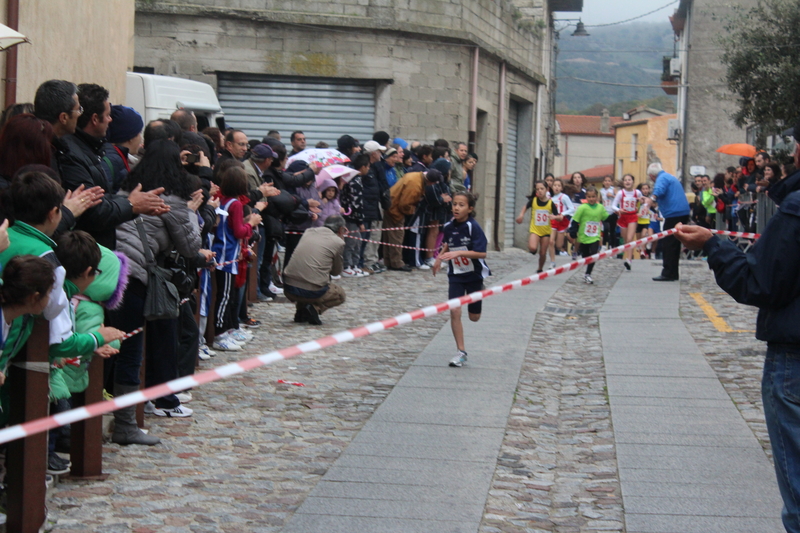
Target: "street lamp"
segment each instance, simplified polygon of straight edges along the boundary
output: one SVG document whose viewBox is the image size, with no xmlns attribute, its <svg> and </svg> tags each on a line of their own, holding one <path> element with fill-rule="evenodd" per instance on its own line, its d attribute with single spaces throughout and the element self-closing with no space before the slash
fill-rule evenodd
<svg viewBox="0 0 800 533">
<path fill-rule="evenodd" d="M 553 158 L 550 160 L 560 157 L 558 146 L 556 131 L 556 104 L 557 82 L 557 60 L 559 52 L 558 42 L 560 38 L 560 32 L 571 26 L 570 22 L 577 22 L 575 31 L 570 35 L 574 37 L 586 37 L 590 36 L 585 27 L 581 19 L 553 19 L 553 36 L 555 41 L 553 44 L 553 61 L 551 70 L 553 82 L 550 94 L 550 104 L 551 108 L 550 119 L 550 126 L 548 129 L 548 141 L 552 150 Z M 558 29 L 555 25 L 559 22 L 563 22 L 567 24 Z"/>
</svg>

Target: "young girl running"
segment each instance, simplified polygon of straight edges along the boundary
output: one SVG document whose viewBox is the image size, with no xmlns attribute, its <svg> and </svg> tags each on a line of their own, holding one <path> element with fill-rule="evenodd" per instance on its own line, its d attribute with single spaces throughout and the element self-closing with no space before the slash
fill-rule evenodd
<svg viewBox="0 0 800 533">
<path fill-rule="evenodd" d="M 548 250 L 552 228 L 551 221 L 555 220 L 560 221 L 564 218 L 559 212 L 554 202 L 548 198 L 548 192 L 546 183 L 540 181 L 535 184 L 535 195 L 531 197 L 529 202 L 524 206 L 516 220 L 516 224 L 522 224 L 525 213 L 528 208 L 532 210 L 529 241 L 528 245 L 530 253 L 535 255 L 539 252 L 538 273 L 542 272 Z"/>
<path fill-rule="evenodd" d="M 562 192 L 564 183 L 560 180 L 554 180 L 552 187 L 553 193 L 551 199 L 558 209 L 558 213 L 562 216 L 562 220 L 556 220 L 552 222 L 552 226 L 553 230 L 550 241 L 549 250 L 551 261 L 551 268 L 555 268 L 555 250 L 563 251 L 565 244 L 565 235 L 570 225 L 570 218 L 575 212 L 575 207 L 568 195 Z"/>
<path fill-rule="evenodd" d="M 621 229 L 621 235 L 625 244 L 634 240 L 636 232 L 638 220 L 638 204 L 642 197 L 642 193 L 638 190 L 634 188 L 634 177 L 630 174 L 625 174 L 622 179 L 623 189 L 618 192 L 611 207 L 618 213 L 618 220 L 617 224 Z M 624 265 L 627 270 L 631 270 L 631 266 L 632 250 L 628 249 L 623 253 L 624 261 Z"/>
<path fill-rule="evenodd" d="M 638 215 L 636 239 L 646 238 L 652 234 L 652 230 L 650 229 L 650 225 L 652 214 L 647 202 L 641 201 L 639 206 Z M 648 198 L 650 194 L 650 185 L 646 183 L 642 183 L 637 186 L 637 188 L 642 194 L 642 198 Z M 642 245 L 638 247 L 641 259 L 647 259 L 648 253 L 644 246 Z"/>
<path fill-rule="evenodd" d="M 449 285 L 448 296 L 451 300 L 483 289 L 483 280 L 491 274 L 485 260 L 487 248 L 487 239 L 482 229 L 472 215 L 475 207 L 475 198 L 470 192 L 458 192 L 452 198 L 453 219 L 443 226 L 443 247 L 432 268 L 432 272 L 435 276 L 444 260 L 448 262 L 448 277 Z M 451 326 L 457 347 L 457 354 L 448 365 L 461 368 L 467 361 L 467 353 L 465 349 L 463 329 L 461 321 L 461 308 L 451 310 Z M 476 322 L 481 318 L 482 300 L 468 305 L 468 314 L 471 321 Z"/>
<path fill-rule="evenodd" d="M 585 258 L 598 253 L 601 239 L 603 223 L 609 215 L 604 206 L 598 203 L 598 191 L 592 186 L 588 186 L 586 192 L 587 204 L 581 204 L 577 209 L 572 220 L 569 237 L 571 242 L 578 242 L 581 256 Z M 588 284 L 594 284 L 591 275 L 594 267 L 594 263 L 587 265 L 584 281 Z"/>
</svg>

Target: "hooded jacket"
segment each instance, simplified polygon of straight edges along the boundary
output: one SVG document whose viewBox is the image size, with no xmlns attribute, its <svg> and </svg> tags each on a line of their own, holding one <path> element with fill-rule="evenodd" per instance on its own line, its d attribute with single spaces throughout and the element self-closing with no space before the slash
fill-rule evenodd
<svg viewBox="0 0 800 533">
<path fill-rule="evenodd" d="M 321 197 L 320 206 L 321 212 L 318 216 L 318 219 L 313 223 L 314 227 L 321 227 L 328 217 L 341 214 L 341 206 L 339 200 L 339 189 L 334 180 L 328 178 L 324 178 L 318 187 Z M 336 192 L 334 198 L 331 200 L 325 201 L 325 191 L 330 188 L 334 188 Z"/>
<path fill-rule="evenodd" d="M 73 295 L 70 302 L 74 313 L 74 328 L 77 333 L 88 333 L 95 334 L 104 323 L 105 309 L 112 310 L 119 307 L 128 281 L 128 259 L 124 254 L 112 251 L 101 246 L 102 257 L 98 267 L 101 272 L 89 286 L 82 295 Z M 65 365 L 62 370 L 64 380 L 70 394 L 80 393 L 86 390 L 89 381 L 88 368 L 94 355 L 93 350 L 76 355 L 82 356 L 77 365 Z M 117 350 L 120 346 L 120 341 L 115 341 L 109 344 Z"/>
<path fill-rule="evenodd" d="M 769 189 L 769 196 L 780 206 L 760 237 L 746 254 L 729 240 L 712 237 L 704 246 L 709 266 L 714 272 L 718 285 L 740 303 L 758 307 L 756 338 L 770 344 L 791 345 L 796 349 L 800 349 L 800 330 L 797 326 L 800 320 L 800 260 L 800 170 L 791 176 L 772 185 Z"/>
</svg>

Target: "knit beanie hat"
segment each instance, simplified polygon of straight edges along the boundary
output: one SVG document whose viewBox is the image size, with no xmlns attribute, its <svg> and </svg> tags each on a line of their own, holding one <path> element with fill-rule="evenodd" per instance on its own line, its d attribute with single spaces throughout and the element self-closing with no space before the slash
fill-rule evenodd
<svg viewBox="0 0 800 533">
<path fill-rule="evenodd" d="M 110 114 L 112 121 L 108 127 L 106 138 L 110 143 L 124 143 L 134 138 L 142 132 L 144 127 L 144 123 L 140 114 L 132 108 L 120 105 L 112 105 Z"/>
</svg>

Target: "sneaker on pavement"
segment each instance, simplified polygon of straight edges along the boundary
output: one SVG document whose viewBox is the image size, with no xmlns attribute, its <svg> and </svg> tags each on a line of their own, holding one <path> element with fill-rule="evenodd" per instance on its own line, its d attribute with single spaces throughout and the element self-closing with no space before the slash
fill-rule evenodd
<svg viewBox="0 0 800 533">
<path fill-rule="evenodd" d="M 266 295 L 262 293 L 258 293 L 257 296 L 258 301 L 263 302 L 269 302 L 274 300 L 275 299 L 271 296 Z"/>
<path fill-rule="evenodd" d="M 354 271 L 356 272 L 356 276 L 359 277 L 366 277 L 370 275 L 370 274 L 364 271 L 360 268 L 359 267 L 355 267 Z"/>
<path fill-rule="evenodd" d="M 552 261 L 554 262 L 551 262 L 550 267 L 552 269 L 556 268 L 556 262 Z"/>
<path fill-rule="evenodd" d="M 459 350 L 454 358 L 449 362 L 449 366 L 454 367 L 462 367 L 467 361 L 467 354 L 464 350 Z"/>
<path fill-rule="evenodd" d="M 173 418 L 183 418 L 192 416 L 193 410 L 182 405 L 178 405 L 177 407 L 173 408 L 155 408 L 154 413 L 156 416 Z"/>
<path fill-rule="evenodd" d="M 431 268 L 431 266 L 426 263 L 422 263 L 418 268 L 420 270 L 430 270 Z"/>
<path fill-rule="evenodd" d="M 46 470 L 46 473 L 52 475 L 61 475 L 69 473 L 70 471 L 69 463 L 60 458 L 59 456 L 54 453 L 50 453 L 48 458 L 48 462 Z"/>
<path fill-rule="evenodd" d="M 585 283 L 588 284 L 593 284 L 593 280 L 591 276 L 587 274 L 585 274 L 584 279 Z"/>
<path fill-rule="evenodd" d="M 249 317 L 241 324 L 249 328 L 255 329 L 260 327 L 262 322 L 251 317 Z"/>
<path fill-rule="evenodd" d="M 381 273 L 385 270 L 383 266 L 379 263 L 374 263 L 374 264 L 370 266 L 370 268 L 373 272 L 374 273 Z"/>
<path fill-rule="evenodd" d="M 181 403 L 181 404 L 191 402 L 193 398 L 191 392 L 189 391 L 184 391 L 182 392 L 176 393 L 176 396 Z"/>
<path fill-rule="evenodd" d="M 224 351 L 242 351 L 242 346 L 238 344 L 232 339 L 221 335 L 214 340 L 213 347 L 215 350 Z"/>
<path fill-rule="evenodd" d="M 146 401 L 144 405 L 144 413 L 147 414 L 153 414 L 154 412 L 155 407 L 152 401 Z"/>
<path fill-rule="evenodd" d="M 560 250 L 558 254 L 560 256 L 567 256 L 570 254 L 564 250 Z"/>
<path fill-rule="evenodd" d="M 341 279 L 342 276 L 340 275 L 332 275 L 330 276 L 332 280 L 337 280 Z"/>
<path fill-rule="evenodd" d="M 347 277 L 358 277 L 357 274 L 354 269 L 350 268 L 349 268 L 342 270 L 342 276 Z"/>
<path fill-rule="evenodd" d="M 629 260 L 625 260 L 624 263 L 625 268 L 629 271 L 631 270 L 631 263 Z"/>
<path fill-rule="evenodd" d="M 232 338 L 238 342 L 247 342 L 251 341 L 254 337 L 253 333 L 250 332 L 240 327 L 229 332 L 229 334 Z"/>
<path fill-rule="evenodd" d="M 363 274 L 368 275 L 376 273 L 377 272 L 373 271 L 371 268 L 364 266 L 361 270 Z"/>
<path fill-rule="evenodd" d="M 200 349 L 198 354 L 198 358 L 203 361 L 211 359 L 212 356 L 208 355 L 206 352 L 201 349 Z"/>
<path fill-rule="evenodd" d="M 280 288 L 273 284 L 275 283 L 270 283 L 269 287 L 269 291 L 273 294 L 278 295 L 283 295 L 284 293 L 284 289 Z"/>
</svg>

